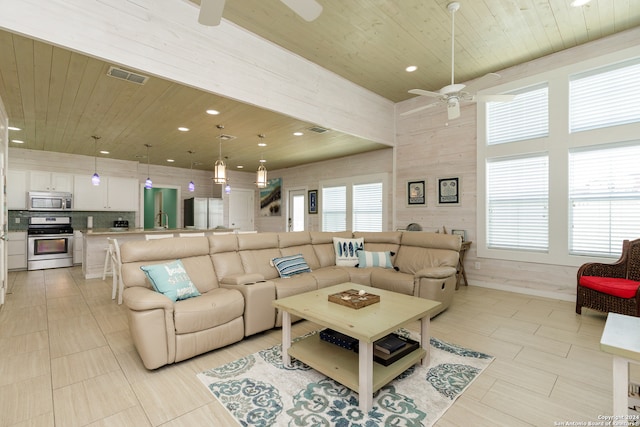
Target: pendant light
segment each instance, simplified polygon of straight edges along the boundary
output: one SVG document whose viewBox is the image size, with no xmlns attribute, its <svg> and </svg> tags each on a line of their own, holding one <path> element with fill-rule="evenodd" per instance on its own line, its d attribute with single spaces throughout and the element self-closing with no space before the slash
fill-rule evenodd
<svg viewBox="0 0 640 427">
<path fill-rule="evenodd" d="M 193 162 L 192 158 L 194 153 L 196 152 L 189 150 L 188 153 L 190 154 L 191 172 L 191 180 L 188 185 L 188 191 L 190 192 L 194 192 L 195 188 L 195 185 L 193 181 Z"/>
<path fill-rule="evenodd" d="M 95 186 L 99 186 L 100 184 L 100 177 L 97 172 L 97 142 L 100 137 L 98 136 L 92 135 L 94 136 L 90 136 L 94 139 L 94 173 L 91 179 L 93 185 Z"/>
<path fill-rule="evenodd" d="M 256 186 L 259 188 L 265 188 L 267 185 L 267 170 L 264 165 L 265 161 L 261 154 L 260 164 L 257 170 L 256 179 Z M 266 137 L 264 134 L 259 135 L 260 141 L 259 145 L 262 146 L 266 145 L 261 140 Z"/>
<path fill-rule="evenodd" d="M 224 189 L 226 195 L 227 193 L 227 195 L 231 193 L 231 189 L 230 185 L 227 180 L 227 182 L 225 187 Z"/>
<path fill-rule="evenodd" d="M 152 181 L 150 178 L 149 169 L 150 158 L 149 157 L 149 148 L 152 146 L 149 144 L 143 144 L 146 146 L 147 150 L 147 156 L 148 176 L 145 182 L 145 189 L 151 189 L 153 188 Z"/>
<path fill-rule="evenodd" d="M 225 127 L 222 125 L 217 125 L 217 127 L 220 131 L 219 140 L 219 156 L 218 160 L 214 163 L 214 177 L 213 179 L 215 184 L 222 184 L 222 185 L 226 184 L 226 166 L 222 158 L 222 131 Z"/>
</svg>

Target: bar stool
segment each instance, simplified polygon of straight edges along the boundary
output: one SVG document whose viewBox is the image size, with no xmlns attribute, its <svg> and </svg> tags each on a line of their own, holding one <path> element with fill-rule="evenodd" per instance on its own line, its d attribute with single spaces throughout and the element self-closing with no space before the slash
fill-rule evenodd
<svg viewBox="0 0 640 427">
<path fill-rule="evenodd" d="M 113 283 L 112 288 L 112 299 L 115 299 L 118 294 L 118 304 L 122 304 L 122 295 L 124 286 L 121 275 L 121 262 L 119 246 L 117 239 L 109 238 L 107 239 L 108 245 L 106 253 L 102 279 L 105 280 L 108 271 L 111 271 Z"/>
<path fill-rule="evenodd" d="M 145 237 L 146 240 L 162 239 L 167 238 L 171 238 L 175 236 L 172 234 L 146 234 Z"/>
<path fill-rule="evenodd" d="M 202 232 L 195 232 L 193 233 L 179 233 L 179 237 L 204 237 L 206 233 Z"/>
</svg>

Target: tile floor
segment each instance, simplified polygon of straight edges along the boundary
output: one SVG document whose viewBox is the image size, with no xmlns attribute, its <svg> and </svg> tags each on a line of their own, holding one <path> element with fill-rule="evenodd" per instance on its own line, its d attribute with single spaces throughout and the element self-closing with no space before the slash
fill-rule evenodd
<svg viewBox="0 0 640 427">
<path fill-rule="evenodd" d="M 240 343 L 176 364 L 148 372 L 141 364 L 128 333 L 126 309 L 110 299 L 111 280 L 83 280 L 80 267 L 10 273 L 6 303 L 0 310 L 0 426 L 170 426 L 229 425 L 232 421 L 194 374 L 280 342 L 280 330 L 274 330 L 248 338 Z M 598 350 L 605 319 L 605 315 L 584 309 L 582 317 L 575 314 L 573 303 L 534 297 L 470 286 L 457 290 L 453 307 L 432 320 L 432 333 L 438 338 L 494 355 L 496 359 L 438 422 L 436 426 L 556 426 L 560 423 L 598 421 L 598 416 L 611 414 L 611 356 Z M 294 325 L 294 333 L 301 335 L 314 327 L 307 321 Z"/>
</svg>

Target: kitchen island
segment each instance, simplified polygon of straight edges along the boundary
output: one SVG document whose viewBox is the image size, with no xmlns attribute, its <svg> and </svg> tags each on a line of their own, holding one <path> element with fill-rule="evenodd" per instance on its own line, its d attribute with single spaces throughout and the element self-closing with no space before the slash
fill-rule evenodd
<svg viewBox="0 0 640 427">
<path fill-rule="evenodd" d="M 106 253 L 108 245 L 107 238 L 116 238 L 119 245 L 132 240 L 144 240 L 146 235 L 151 234 L 171 234 L 175 237 L 179 237 L 180 233 L 200 233 L 204 232 L 207 237 L 215 232 L 234 232 L 234 229 L 219 229 L 221 228 L 203 230 L 190 228 L 186 229 L 158 229 L 124 228 L 120 229 L 112 228 L 107 229 L 95 229 L 82 231 L 82 243 L 76 240 L 75 244 L 82 244 L 83 249 L 82 264 L 84 279 L 101 278 L 103 274 Z"/>
</svg>

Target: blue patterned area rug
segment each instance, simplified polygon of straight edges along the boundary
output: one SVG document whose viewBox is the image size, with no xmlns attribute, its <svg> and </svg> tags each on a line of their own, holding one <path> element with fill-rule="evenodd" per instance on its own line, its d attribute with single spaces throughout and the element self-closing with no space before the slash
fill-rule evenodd
<svg viewBox="0 0 640 427">
<path fill-rule="evenodd" d="M 431 362 L 429 366 L 413 366 L 377 392 L 374 397 L 372 410 L 365 414 L 358 408 L 358 394 L 292 358 L 292 367 L 283 367 L 281 355 L 281 346 L 277 345 L 227 364 L 198 374 L 199 378 L 242 426 L 337 426 L 346 427 L 365 426 L 369 427 L 397 425 L 408 426 L 431 426 L 438 420 L 471 383 L 493 360 L 492 356 L 444 342 L 431 337 Z"/>
</svg>

